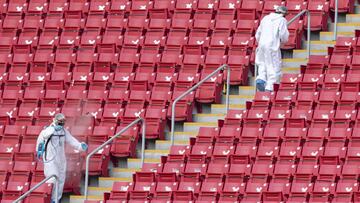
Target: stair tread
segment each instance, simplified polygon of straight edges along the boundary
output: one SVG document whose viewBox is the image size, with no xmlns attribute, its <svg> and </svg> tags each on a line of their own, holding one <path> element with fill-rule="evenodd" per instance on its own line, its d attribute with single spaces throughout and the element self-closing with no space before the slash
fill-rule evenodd
<svg viewBox="0 0 360 203">
<path fill-rule="evenodd" d="M 160 161 L 160 159 L 151 158 L 147 158 L 143 161 L 146 163 L 159 163 Z M 128 160 L 128 162 L 141 162 L 141 159 L 139 158 L 130 158 L 126 160 Z"/>
<path fill-rule="evenodd" d="M 174 141 L 175 146 L 177 144 L 189 144 L 189 141 L 187 140 L 178 140 Z M 156 143 L 163 144 L 171 144 L 171 141 L 169 140 L 157 140 Z"/>
<path fill-rule="evenodd" d="M 131 182 L 132 180 L 132 178 L 118 177 L 99 177 L 99 180 L 109 180 L 123 182 Z"/>
<path fill-rule="evenodd" d="M 99 195 L 88 195 L 88 199 L 97 200 L 103 200 L 103 196 Z M 81 195 L 70 195 L 70 198 L 75 199 L 85 199 L 85 196 Z"/>
<path fill-rule="evenodd" d="M 327 52 L 327 50 L 325 49 L 319 49 L 317 50 L 311 50 L 311 53 L 318 53 Z M 307 49 L 296 49 L 292 51 L 295 53 L 303 53 L 307 52 Z"/>
<path fill-rule="evenodd" d="M 334 32 L 332 31 L 323 31 L 319 34 L 322 35 L 333 35 Z M 354 32 L 337 32 L 338 35 L 354 35 Z"/>
<path fill-rule="evenodd" d="M 282 60 L 284 61 L 282 62 L 305 62 L 308 60 L 305 58 L 287 58 Z"/>
<path fill-rule="evenodd" d="M 145 152 L 146 154 L 146 152 L 151 153 L 169 153 L 169 150 L 154 149 L 146 149 Z"/>
<path fill-rule="evenodd" d="M 243 104 L 230 104 L 229 107 L 232 108 L 245 108 L 245 105 Z M 225 108 L 225 104 L 212 104 L 212 106 L 211 104 L 212 108 Z"/>
<path fill-rule="evenodd" d="M 185 122 L 184 125 L 191 126 L 212 126 L 217 125 L 217 122 Z"/>
<path fill-rule="evenodd" d="M 136 172 L 142 170 L 139 168 L 112 168 L 112 171 L 117 172 Z"/>
<path fill-rule="evenodd" d="M 194 116 L 201 117 L 212 117 L 225 116 L 225 114 L 219 113 L 212 113 L 208 114 L 206 113 L 202 113 L 200 114 L 194 114 Z"/>
<path fill-rule="evenodd" d="M 97 191 L 95 190 L 106 191 L 110 191 L 113 189 L 110 187 L 88 187 L 89 190 L 94 190 Z"/>
</svg>

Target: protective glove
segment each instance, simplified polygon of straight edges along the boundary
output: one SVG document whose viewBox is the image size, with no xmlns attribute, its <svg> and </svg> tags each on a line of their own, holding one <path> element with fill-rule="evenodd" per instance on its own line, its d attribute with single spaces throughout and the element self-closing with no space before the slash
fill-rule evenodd
<svg viewBox="0 0 360 203">
<path fill-rule="evenodd" d="M 38 147 L 37 152 L 37 157 L 39 160 L 42 156 L 44 152 L 45 144 L 44 142 L 41 142 Z"/>
<path fill-rule="evenodd" d="M 82 150 L 85 151 L 88 149 L 88 145 L 86 143 L 82 142 L 81 145 Z"/>
</svg>

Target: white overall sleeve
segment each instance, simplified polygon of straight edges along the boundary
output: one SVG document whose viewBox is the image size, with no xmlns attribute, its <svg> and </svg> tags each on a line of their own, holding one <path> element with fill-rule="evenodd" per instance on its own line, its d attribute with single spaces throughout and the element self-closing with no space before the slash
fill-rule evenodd
<svg viewBox="0 0 360 203">
<path fill-rule="evenodd" d="M 37 139 L 36 148 L 35 152 L 36 150 L 37 152 L 37 148 L 40 143 L 48 139 L 54 132 L 55 131 L 53 127 L 51 126 L 50 126 L 46 128 L 41 131 Z"/>
<path fill-rule="evenodd" d="M 289 36 L 289 32 L 287 27 L 287 23 L 286 19 L 285 19 L 281 21 L 279 27 L 279 32 L 280 42 L 283 43 L 287 43 L 288 41 Z"/>
<path fill-rule="evenodd" d="M 259 26 L 256 32 L 256 33 L 255 37 L 257 42 L 259 42 L 262 31 L 262 29 L 263 25 L 262 27 L 263 21 L 261 21 Z"/>
<path fill-rule="evenodd" d="M 81 143 L 75 138 L 74 138 L 68 130 L 65 130 L 65 139 L 66 143 L 70 144 L 73 147 L 78 150 L 82 150 L 81 145 Z"/>
</svg>

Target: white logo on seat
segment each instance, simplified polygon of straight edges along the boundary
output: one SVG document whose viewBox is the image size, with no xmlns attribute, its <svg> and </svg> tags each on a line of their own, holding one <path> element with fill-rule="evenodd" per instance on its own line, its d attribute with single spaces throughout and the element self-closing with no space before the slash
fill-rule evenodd
<svg viewBox="0 0 360 203">
<path fill-rule="evenodd" d="M 160 40 L 154 40 L 155 41 L 153 41 L 155 45 L 156 43 L 156 45 L 160 43 Z"/>
<path fill-rule="evenodd" d="M 314 151 L 316 152 L 311 152 L 312 157 L 313 156 L 316 156 L 318 153 L 318 151 Z"/>
<path fill-rule="evenodd" d="M 192 8 L 192 3 L 189 3 L 185 5 L 187 9 L 188 8 Z"/>
<path fill-rule="evenodd" d="M 291 76 L 290 81 L 293 82 L 297 81 L 297 78 L 292 78 Z"/>
<path fill-rule="evenodd" d="M 95 44 L 96 41 L 94 40 L 88 40 L 88 43 L 91 44 Z"/>
<path fill-rule="evenodd" d="M 353 188 L 351 187 L 347 187 L 344 189 L 348 192 L 351 192 Z"/>
<path fill-rule="evenodd" d="M 7 147 L 6 149 L 6 153 L 7 152 L 9 153 L 13 151 L 13 147 Z"/>
<path fill-rule="evenodd" d="M 229 9 L 234 9 L 235 8 L 235 4 L 233 3 L 229 3 L 228 5 Z"/>
<path fill-rule="evenodd" d="M 80 76 L 80 80 L 82 81 L 86 81 L 87 80 L 87 76 L 86 75 L 84 76 Z"/>
<path fill-rule="evenodd" d="M 108 80 L 109 78 L 109 76 L 105 75 L 103 75 L 102 78 L 104 80 Z"/>
<path fill-rule="evenodd" d="M 191 76 L 187 77 L 188 82 L 189 81 L 193 81 L 194 79 L 194 77 L 189 77 Z"/>
<path fill-rule="evenodd" d="M 289 154 L 293 156 L 296 154 L 296 151 L 290 151 Z"/>
<path fill-rule="evenodd" d="M 27 113 L 29 116 L 33 116 L 34 115 L 34 111 L 29 111 L 31 112 L 27 112 Z"/>
<path fill-rule="evenodd" d="M 134 44 L 138 44 L 139 40 L 138 38 L 137 40 L 134 41 L 133 39 L 132 42 Z"/>
<path fill-rule="evenodd" d="M 339 82 L 340 80 L 340 78 L 336 79 L 335 77 L 331 78 L 333 79 L 333 82 Z"/>
<path fill-rule="evenodd" d="M 37 77 L 38 81 L 43 81 L 45 78 L 45 76 L 39 76 Z"/>
<path fill-rule="evenodd" d="M 263 187 L 257 187 L 256 190 L 257 192 L 261 192 L 262 188 Z"/>
<path fill-rule="evenodd" d="M 6 112 L 7 115 L 11 118 L 12 118 L 13 111 L 9 111 L 11 112 Z"/>
<path fill-rule="evenodd" d="M 172 77 L 173 76 L 166 76 L 165 79 L 167 81 L 171 81 Z"/>
<path fill-rule="evenodd" d="M 224 154 L 222 155 L 228 155 L 230 152 L 230 150 L 225 151 L 221 152 Z"/>
<path fill-rule="evenodd" d="M 129 187 L 130 186 L 121 186 L 120 190 L 123 191 L 127 191 Z"/>
<path fill-rule="evenodd" d="M 123 76 L 122 79 L 124 81 L 128 81 L 129 80 L 129 76 Z"/>
<path fill-rule="evenodd" d="M 208 5 L 208 9 L 212 9 L 214 5 L 213 3 L 209 3 Z"/>
<path fill-rule="evenodd" d="M 25 40 L 25 44 L 27 45 L 32 44 L 32 40 Z"/>
<path fill-rule="evenodd" d="M 318 5 L 317 8 L 317 10 L 323 10 L 323 5 Z"/>
<path fill-rule="evenodd" d="M 17 6 L 16 9 L 18 12 L 22 11 L 23 7 L 21 6 Z"/>
<path fill-rule="evenodd" d="M 105 5 L 99 5 L 98 7 L 98 11 L 99 10 L 101 11 L 105 9 Z"/>
<path fill-rule="evenodd" d="M 180 150 L 177 152 L 181 155 L 183 155 L 185 152 L 185 150 Z"/>
<path fill-rule="evenodd" d="M 301 188 L 302 193 L 303 192 L 306 192 L 308 189 L 308 187 L 304 187 L 306 188 Z"/>
<path fill-rule="evenodd" d="M 201 45 L 205 42 L 203 41 L 197 40 L 196 43 L 199 45 Z"/>
<path fill-rule="evenodd" d="M 322 189 L 324 192 L 328 192 L 329 190 L 329 188 L 327 187 L 322 187 Z"/>
<path fill-rule="evenodd" d="M 244 42 L 239 43 L 242 45 L 246 45 L 250 42 L 248 40 Z"/>
</svg>

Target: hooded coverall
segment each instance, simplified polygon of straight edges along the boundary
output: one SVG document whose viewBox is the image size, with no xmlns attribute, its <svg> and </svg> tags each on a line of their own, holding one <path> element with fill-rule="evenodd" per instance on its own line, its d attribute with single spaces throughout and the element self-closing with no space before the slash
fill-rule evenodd
<svg viewBox="0 0 360 203">
<path fill-rule="evenodd" d="M 81 143 L 69 133 L 69 131 L 64 128 L 55 132 L 54 124 L 51 125 L 42 130 L 38 137 L 36 146 L 39 146 L 40 143 L 49 139 L 52 134 L 52 136 L 46 148 L 46 153 L 43 154 L 44 166 L 44 172 L 45 178 L 55 174 L 58 178 L 59 183 L 58 197 L 60 201 L 63 191 L 66 175 L 66 166 L 65 147 L 64 149 L 65 142 L 69 144 L 77 150 L 82 150 Z M 52 192 L 52 201 L 54 201 L 55 195 L 55 187 Z M 51 183 L 55 183 L 55 179 L 51 179 L 47 182 Z"/>
<path fill-rule="evenodd" d="M 287 27 L 287 21 L 282 14 L 274 13 L 270 13 L 269 15 L 265 16 L 262 20 L 258 29 L 255 36 L 258 43 L 256 54 L 255 62 L 258 68 L 258 75 L 256 79 L 260 79 L 266 82 L 265 86 L 265 90 L 269 91 L 273 91 L 273 85 L 280 82 L 281 72 L 281 54 L 280 47 L 281 43 L 286 43 L 289 37 L 289 33 Z"/>
</svg>

